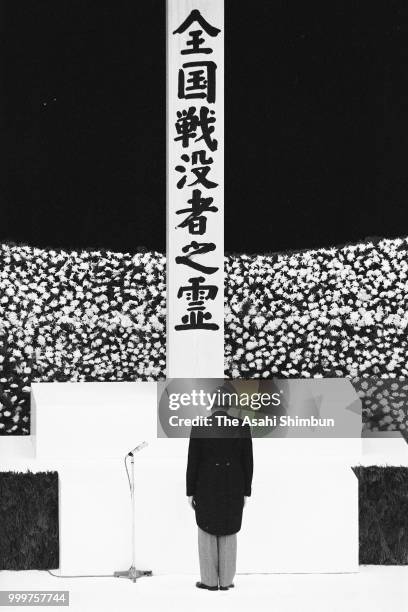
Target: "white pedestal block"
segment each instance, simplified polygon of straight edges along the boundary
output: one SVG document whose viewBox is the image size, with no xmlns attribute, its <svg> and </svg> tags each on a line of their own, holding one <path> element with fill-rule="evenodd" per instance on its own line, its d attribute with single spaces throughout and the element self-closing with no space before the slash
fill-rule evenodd
<svg viewBox="0 0 408 612">
<path fill-rule="evenodd" d="M 252 496 L 244 510 L 243 526 L 239 535 L 238 572 L 358 572 L 358 535 L 357 480 L 352 471 L 333 463 L 329 465 L 281 462 L 264 464 L 254 439 L 255 470 Z M 122 460 L 109 459 L 98 462 L 69 460 L 46 462 L 37 460 L 12 466 L 2 465 L 2 469 L 58 470 L 60 483 L 60 573 L 65 574 L 106 574 L 129 567 L 131 558 L 129 489 Z M 136 561 L 139 568 L 152 569 L 155 574 L 181 573 L 198 575 L 197 532 L 194 513 L 189 506 L 185 494 L 185 472 L 187 440 L 157 440 L 135 457 L 136 493 Z"/>
<path fill-rule="evenodd" d="M 3 466 L 3 463 L 6 462 L 15 460 L 19 461 L 23 459 L 27 460 L 35 458 L 34 438 L 31 436 L 8 436 L 10 437 L 2 436 L 0 438 L 0 465 Z"/>
<path fill-rule="evenodd" d="M 139 442 L 147 437 L 150 439 L 156 436 L 156 384 L 139 382 L 127 383 L 112 382 L 108 383 L 33 383 L 31 392 L 32 412 L 32 432 L 37 458 L 95 459 L 99 457 L 121 458 Z"/>
<path fill-rule="evenodd" d="M 408 445 L 400 432 L 394 431 L 388 432 L 380 432 L 366 433 L 362 440 L 362 444 L 363 450 L 362 455 L 361 464 L 367 466 L 373 465 L 388 466 L 408 466 Z"/>
</svg>

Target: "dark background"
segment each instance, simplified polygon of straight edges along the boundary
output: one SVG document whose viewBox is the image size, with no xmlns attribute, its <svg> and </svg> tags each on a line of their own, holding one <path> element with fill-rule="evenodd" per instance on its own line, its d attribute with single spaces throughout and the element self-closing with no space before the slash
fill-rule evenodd
<svg viewBox="0 0 408 612">
<path fill-rule="evenodd" d="M 360 240 L 368 236 L 408 235 L 408 117 L 407 92 L 408 66 L 408 6 L 406 1 L 354 2 L 255 1 L 247 4 L 226 0 L 226 250 L 260 252 L 330 245 Z M 132 252 L 139 246 L 161 250 L 165 249 L 165 1 L 31 0 L 27 1 L 3 0 L 1 4 L 1 128 L 0 239 L 42 246 L 103 247 Z"/>
</svg>

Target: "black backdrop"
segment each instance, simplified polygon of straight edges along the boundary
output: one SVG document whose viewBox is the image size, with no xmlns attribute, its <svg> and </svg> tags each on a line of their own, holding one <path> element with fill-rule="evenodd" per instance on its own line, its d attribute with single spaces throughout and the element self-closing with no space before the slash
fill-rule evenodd
<svg viewBox="0 0 408 612">
<path fill-rule="evenodd" d="M 358 240 L 371 235 L 390 236 L 408 235 L 407 123 L 408 35 L 408 6 L 405 0 L 316 2 L 255 0 L 246 7 L 236 0 L 226 0 L 226 249 L 230 251 L 271 251 L 329 245 Z M 139 246 L 165 250 L 165 0 L 138 3 L 133 0 L 100 1 L 78 0 L 1 0 L 1 146 L 3 157 L 0 188 L 1 206 L 0 239 L 42 246 L 99 247 L 133 251 Z"/>
</svg>

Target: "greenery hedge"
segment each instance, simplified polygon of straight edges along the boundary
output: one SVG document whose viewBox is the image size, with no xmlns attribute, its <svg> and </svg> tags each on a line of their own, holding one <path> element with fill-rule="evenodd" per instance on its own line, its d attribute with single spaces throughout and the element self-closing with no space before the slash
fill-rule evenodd
<svg viewBox="0 0 408 612">
<path fill-rule="evenodd" d="M 354 470 L 359 480 L 359 564 L 384 565 L 408 565 L 408 467 L 391 467 L 371 466 L 369 467 L 356 467 Z"/>
<path fill-rule="evenodd" d="M 0 472 L 0 570 L 38 570 L 55 569 L 59 567 L 59 531 L 58 508 L 58 472 L 25 473 L 11 472 Z"/>
</svg>

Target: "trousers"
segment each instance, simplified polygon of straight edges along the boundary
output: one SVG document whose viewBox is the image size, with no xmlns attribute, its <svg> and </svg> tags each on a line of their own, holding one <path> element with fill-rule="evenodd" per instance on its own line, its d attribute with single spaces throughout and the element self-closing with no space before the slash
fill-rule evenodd
<svg viewBox="0 0 408 612">
<path fill-rule="evenodd" d="M 198 527 L 198 545 L 201 582 L 209 586 L 230 586 L 233 582 L 236 570 L 237 538 L 236 534 L 220 536 L 209 534 Z"/>
</svg>

